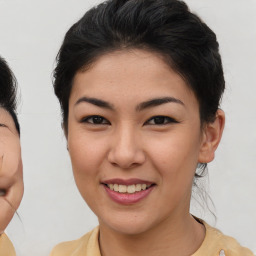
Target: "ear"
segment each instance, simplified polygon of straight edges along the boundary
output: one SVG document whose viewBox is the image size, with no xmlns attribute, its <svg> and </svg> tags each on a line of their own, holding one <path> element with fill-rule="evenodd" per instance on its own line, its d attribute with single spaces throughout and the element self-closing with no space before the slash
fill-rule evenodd
<svg viewBox="0 0 256 256">
<path fill-rule="evenodd" d="M 225 121 L 225 116 L 224 112 L 220 108 L 216 113 L 216 117 L 214 121 L 209 123 L 206 123 L 203 128 L 203 133 L 201 145 L 198 162 L 201 163 L 207 163 L 211 162 L 214 158 L 215 154 L 215 152 L 221 139 L 224 127 Z"/>
</svg>

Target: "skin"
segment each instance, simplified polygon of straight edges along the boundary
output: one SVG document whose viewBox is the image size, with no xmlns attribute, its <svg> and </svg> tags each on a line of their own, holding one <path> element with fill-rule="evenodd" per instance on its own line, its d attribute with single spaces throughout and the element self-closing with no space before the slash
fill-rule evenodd
<svg viewBox="0 0 256 256">
<path fill-rule="evenodd" d="M 0 200 L 0 234 L 2 234 L 7 226 L 11 220 L 21 201 L 23 194 L 24 186 L 23 188 L 22 167 L 21 152 L 19 135 L 17 131 L 13 120 L 10 114 L 4 109 L 0 107 L 0 189 L 1 193 Z M 5 192 L 3 195 L 3 191 Z"/>
<path fill-rule="evenodd" d="M 106 256 L 111 255 L 190 255 L 198 249 L 203 241 L 205 234 L 204 226 L 197 222 L 189 213 L 189 209 L 193 179 L 197 164 L 209 162 L 214 158 L 214 153 L 220 140 L 224 124 L 224 114 L 220 109 L 216 114 L 215 122 L 201 126 L 199 114 L 199 104 L 194 94 L 182 78 L 169 67 L 159 55 L 145 51 L 135 49 L 128 51 L 118 51 L 101 56 L 89 69 L 77 72 L 75 76 L 69 102 L 68 130 L 66 131 L 67 141 L 75 179 L 78 188 L 83 198 L 98 217 L 100 226 L 100 246 L 102 255 Z M 114 178 L 126 179 L 135 178 L 149 181 L 155 184 L 154 188 L 146 198 L 132 205 L 122 205 L 113 201 L 106 192 L 102 181 Z M 173 97 L 175 101 L 163 103 L 155 106 L 141 108 L 142 103 L 154 99 Z M 85 101 L 82 97 L 95 98 L 108 103 L 111 109 Z M 94 115 L 102 117 L 98 123 L 90 117 Z M 161 120 L 162 124 L 157 124 L 156 116 L 165 116 Z"/>
</svg>

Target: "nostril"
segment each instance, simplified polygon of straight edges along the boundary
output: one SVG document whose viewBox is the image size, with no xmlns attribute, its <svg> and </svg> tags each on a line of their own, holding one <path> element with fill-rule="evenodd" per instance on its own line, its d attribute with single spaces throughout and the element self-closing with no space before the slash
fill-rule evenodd
<svg viewBox="0 0 256 256">
<path fill-rule="evenodd" d="M 119 167 L 123 169 L 128 169 L 133 168 L 144 163 L 146 158 L 144 152 L 140 151 L 142 150 L 134 149 L 128 149 L 130 148 L 122 149 L 118 148 L 114 150 L 111 150 L 108 155 L 108 161 L 114 166 Z"/>
</svg>

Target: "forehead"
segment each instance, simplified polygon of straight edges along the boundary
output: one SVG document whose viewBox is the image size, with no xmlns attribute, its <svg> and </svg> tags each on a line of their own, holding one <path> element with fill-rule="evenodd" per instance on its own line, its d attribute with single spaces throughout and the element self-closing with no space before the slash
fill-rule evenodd
<svg viewBox="0 0 256 256">
<path fill-rule="evenodd" d="M 88 69 L 77 72 L 74 78 L 71 94 L 71 98 L 82 94 L 86 92 L 95 93 L 103 95 L 104 96 L 106 92 L 110 92 L 113 96 L 117 94 L 127 96 L 132 95 L 131 90 L 138 100 L 140 96 L 145 97 L 154 98 L 152 97 L 163 96 L 162 93 L 169 93 L 169 92 L 192 96 L 194 94 L 191 89 L 180 75 L 171 68 L 160 54 L 143 50 L 133 49 L 112 52 L 99 57 Z M 161 95 L 157 95 L 159 92 Z"/>
</svg>

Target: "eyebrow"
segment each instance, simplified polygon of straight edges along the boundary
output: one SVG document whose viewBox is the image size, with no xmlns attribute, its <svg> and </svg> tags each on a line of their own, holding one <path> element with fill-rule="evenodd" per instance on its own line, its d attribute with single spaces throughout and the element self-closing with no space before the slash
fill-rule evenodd
<svg viewBox="0 0 256 256">
<path fill-rule="evenodd" d="M 76 105 L 80 104 L 78 103 L 86 102 L 102 108 L 113 110 L 114 110 L 114 107 L 109 103 L 105 101 L 99 99 L 86 97 L 83 97 L 79 99 L 78 100 L 75 104 Z"/>
<path fill-rule="evenodd" d="M 175 103 L 180 104 L 184 106 L 186 105 L 180 100 L 173 97 L 162 97 L 164 98 L 159 98 L 153 99 L 140 103 L 136 108 L 137 111 L 141 111 L 145 109 L 157 106 L 168 103 Z"/>
<path fill-rule="evenodd" d="M 157 98 L 153 99 L 143 102 L 136 106 L 136 111 L 141 111 L 145 109 L 157 106 L 168 103 L 175 103 L 180 104 L 184 106 L 185 104 L 180 100 L 173 97 L 165 97 L 161 98 Z M 95 98 L 85 97 L 81 97 L 83 98 L 78 99 L 75 105 L 78 105 L 79 103 L 86 102 L 105 109 L 114 110 L 114 106 L 106 101 Z"/>
</svg>

